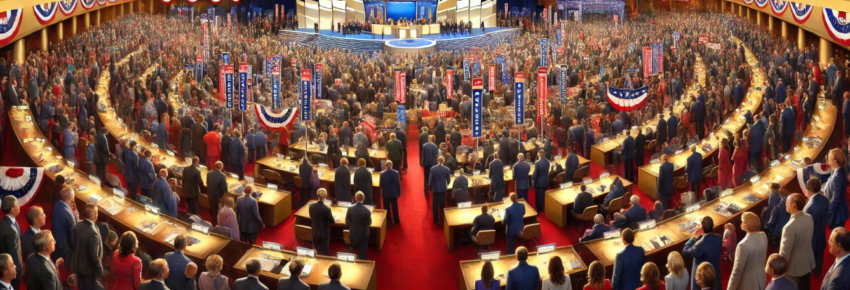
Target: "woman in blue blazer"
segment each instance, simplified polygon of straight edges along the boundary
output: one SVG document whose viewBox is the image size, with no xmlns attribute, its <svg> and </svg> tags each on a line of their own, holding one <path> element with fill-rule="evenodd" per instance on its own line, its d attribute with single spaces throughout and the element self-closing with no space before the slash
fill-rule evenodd
<svg viewBox="0 0 850 290">
<path fill-rule="evenodd" d="M 499 290 L 501 285 L 499 280 L 494 280 L 494 269 L 490 261 L 485 261 L 481 271 L 481 279 L 475 282 L 475 290 Z"/>
</svg>

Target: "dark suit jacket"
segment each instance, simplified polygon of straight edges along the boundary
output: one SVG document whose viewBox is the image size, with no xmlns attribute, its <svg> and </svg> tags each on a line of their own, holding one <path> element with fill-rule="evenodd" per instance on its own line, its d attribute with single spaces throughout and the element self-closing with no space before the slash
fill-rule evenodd
<svg viewBox="0 0 850 290">
<path fill-rule="evenodd" d="M 489 172 L 489 176 L 491 183 L 489 191 L 495 201 L 501 201 L 505 196 L 504 168 L 504 164 L 502 160 L 496 159 L 490 163 Z"/>
<path fill-rule="evenodd" d="M 635 141 L 633 137 L 629 136 L 624 140 L 623 145 L 622 153 L 623 159 L 624 160 L 633 160 L 635 157 Z"/>
<path fill-rule="evenodd" d="M 537 289 L 541 284 L 540 273 L 537 267 L 529 265 L 526 261 L 523 261 L 508 271 L 506 287 L 507 290 Z"/>
<path fill-rule="evenodd" d="M 227 193 L 227 186 L 226 177 L 224 173 L 218 170 L 212 170 L 207 173 L 207 193 L 210 203 L 218 203 Z M 210 209 L 216 211 L 218 209 Z"/>
<path fill-rule="evenodd" d="M 829 200 L 824 196 L 820 194 L 816 194 L 807 201 L 804 211 L 812 217 L 814 228 L 812 240 L 812 245 L 815 258 L 815 264 L 819 266 L 818 269 L 820 269 L 820 265 L 823 265 L 824 252 L 826 249 L 826 228 L 828 220 Z"/>
<path fill-rule="evenodd" d="M 33 244 L 34 237 L 36 233 L 32 229 L 31 227 L 28 227 L 26 231 L 21 235 L 21 248 L 22 258 L 27 257 L 31 254 L 35 253 L 35 250 Z"/>
<path fill-rule="evenodd" d="M 35 290 L 61 290 L 63 289 L 58 270 L 53 263 L 37 253 L 27 257 L 26 261 L 25 280 L 28 289 Z"/>
<path fill-rule="evenodd" d="M 229 159 L 231 167 L 238 169 L 243 168 L 246 158 L 245 148 L 241 140 L 237 139 L 233 139 L 230 143 L 230 151 Z"/>
<path fill-rule="evenodd" d="M 397 140 L 391 140 L 386 143 L 386 150 L 388 155 L 388 159 L 400 161 L 404 152 L 403 149 L 402 144 L 400 140 L 396 139 Z"/>
<path fill-rule="evenodd" d="M 647 218 L 646 210 L 642 206 L 638 205 L 633 205 L 630 209 L 625 212 L 625 216 L 628 221 L 630 228 L 634 230 L 638 229 L 638 223 L 646 220 Z"/>
<path fill-rule="evenodd" d="M 85 220 L 77 224 L 72 233 L 72 242 L 71 247 L 73 251 L 73 257 L 71 261 L 71 267 L 75 272 L 87 275 L 98 275 L 103 272 L 103 267 L 101 263 L 101 259 L 103 254 L 103 248 L 99 231 L 95 224 L 88 220 Z"/>
<path fill-rule="evenodd" d="M 429 179 L 429 185 L 431 190 L 436 193 L 443 193 L 447 192 L 447 188 L 450 181 L 450 176 L 451 174 L 448 168 L 442 165 L 437 165 L 431 168 Z"/>
<path fill-rule="evenodd" d="M 667 133 L 668 137 L 666 141 L 671 142 L 673 138 L 677 137 L 679 121 L 677 117 L 674 115 L 675 116 L 670 116 L 670 117 L 667 121 L 668 128 Z"/>
<path fill-rule="evenodd" d="M 751 126 L 750 131 L 750 143 L 749 141 L 750 148 L 749 152 L 752 154 L 754 153 L 761 152 L 763 148 L 764 137 L 766 128 L 764 123 L 762 120 L 758 120 Z"/>
<path fill-rule="evenodd" d="M 380 187 L 382 190 L 383 198 L 399 198 L 401 194 L 401 187 L 400 180 L 398 172 L 390 168 L 389 168 L 380 174 Z"/>
<path fill-rule="evenodd" d="M 696 183 L 701 181 L 702 175 L 702 155 L 698 152 L 694 152 L 687 158 L 686 167 L 686 172 L 688 181 L 692 183 Z"/>
<path fill-rule="evenodd" d="M 532 175 L 533 187 L 549 187 L 549 175 L 550 161 L 544 158 L 537 160 L 534 164 L 534 171 Z"/>
<path fill-rule="evenodd" d="M 720 273 L 720 261 L 723 244 L 721 236 L 712 233 L 708 233 L 698 238 L 692 238 L 687 241 L 681 254 L 686 257 L 693 257 L 693 264 L 692 269 L 694 269 L 704 262 L 708 262 L 712 264 L 716 273 Z M 721 289 L 721 279 L 716 279 L 714 287 L 716 289 Z M 695 279 L 692 276 L 692 289 L 699 289 Z"/>
<path fill-rule="evenodd" d="M 464 202 L 468 201 L 468 179 L 462 174 L 455 179 L 452 187 L 453 191 L 452 191 L 454 202 Z"/>
<path fill-rule="evenodd" d="M 364 204 L 369 205 L 373 205 L 373 198 L 372 194 L 373 182 L 372 173 L 368 171 L 365 167 L 361 167 L 355 170 L 354 177 L 354 185 L 355 193 L 359 191 L 363 192 L 364 196 Z"/>
<path fill-rule="evenodd" d="M 350 169 L 344 165 L 339 167 L 335 171 L 335 175 L 334 179 L 337 199 L 339 201 L 344 201 L 348 202 L 352 200 L 351 195 L 351 176 Z"/>
<path fill-rule="evenodd" d="M 579 240 L 580 242 L 584 242 L 594 240 L 603 237 L 605 232 L 610 231 L 610 227 L 604 224 L 597 224 L 593 226 L 592 231 L 588 233 L 583 237 L 582 236 Z"/>
<path fill-rule="evenodd" d="M 585 191 L 578 194 L 575 198 L 572 211 L 577 214 L 582 214 L 587 207 L 593 205 L 593 198 L 590 193 Z"/>
<path fill-rule="evenodd" d="M 141 158 L 139 161 L 139 183 L 141 188 L 148 190 L 153 189 L 154 183 L 156 182 L 157 176 L 155 169 L 152 163 L 146 158 Z"/>
<path fill-rule="evenodd" d="M 519 202 L 515 202 L 508 207 L 505 211 L 503 222 L 506 226 L 506 234 L 511 235 L 516 235 L 523 229 L 524 225 L 525 206 Z"/>
<path fill-rule="evenodd" d="M 318 287 L 319 290 L 348 290 L 349 288 L 341 284 L 342 283 L 338 280 L 332 280 L 327 282 L 321 283 Z"/>
<path fill-rule="evenodd" d="M 240 231 L 246 233 L 257 233 L 261 227 L 265 226 L 259 214 L 257 201 L 252 197 L 248 195 L 242 195 L 237 198 L 236 213 Z"/>
<path fill-rule="evenodd" d="M 822 283 L 821 290 L 835 290 L 846 289 L 850 288 L 850 259 L 845 258 L 840 264 L 834 266 L 831 271 L 824 274 L 824 278 Z"/>
<path fill-rule="evenodd" d="M 14 264 L 21 270 L 23 257 L 19 255 L 19 251 L 21 244 L 19 227 L 14 224 L 10 216 L 3 216 L 0 220 L 0 253 L 5 253 L 10 255 Z M 22 273 L 17 273 L 18 279 Z"/>
<path fill-rule="evenodd" d="M 312 189 L 311 179 L 313 170 L 313 168 L 307 161 L 307 159 L 302 159 L 302 163 L 299 166 L 299 176 L 302 180 L 302 188 L 305 189 Z"/>
<path fill-rule="evenodd" d="M 478 215 L 473 221 L 471 232 L 472 236 L 476 236 L 479 231 L 484 230 L 491 230 L 495 229 L 495 218 L 488 213 Z"/>
<path fill-rule="evenodd" d="M 311 220 L 311 224 L 313 236 L 317 238 L 328 238 L 329 236 L 330 225 L 336 222 L 335 221 L 330 208 L 322 202 L 316 202 L 310 203 L 309 208 L 309 212 Z"/>
<path fill-rule="evenodd" d="M 197 167 L 190 165 L 184 169 L 182 182 L 183 180 L 183 193 L 186 198 L 196 198 L 200 195 L 202 182 L 201 172 Z"/>
<path fill-rule="evenodd" d="M 109 150 L 107 138 L 102 134 L 98 134 L 95 144 L 95 155 L 93 160 L 95 164 L 107 164 L 109 161 Z"/>
<path fill-rule="evenodd" d="M 439 152 L 439 148 L 435 144 L 431 142 L 426 142 L 422 147 L 420 154 L 420 166 L 432 166 L 437 164 L 437 156 Z"/>
<path fill-rule="evenodd" d="M 165 214 L 173 217 L 177 217 L 178 210 L 177 207 L 177 202 L 174 201 L 174 195 L 171 190 L 165 178 L 160 177 L 154 184 L 152 200 L 155 206 L 159 207 L 162 214 Z"/>
<path fill-rule="evenodd" d="M 300 277 L 291 277 L 287 278 L 279 278 L 277 286 L 277 290 L 310 290 L 310 286 L 301 280 Z"/>
<path fill-rule="evenodd" d="M 139 183 L 140 181 L 139 158 L 135 151 L 124 148 L 123 154 L 124 172 L 123 174 L 125 179 L 128 183 Z"/>
<path fill-rule="evenodd" d="M 642 134 L 644 133 L 639 133 L 635 139 L 634 150 L 635 148 L 635 155 L 634 155 L 637 162 L 643 162 L 644 158 L 644 152 L 646 144 L 646 137 Z"/>
<path fill-rule="evenodd" d="M 149 280 L 149 281 L 142 282 L 141 281 L 139 290 L 171 290 L 162 282 L 161 282 L 153 280 Z"/>
<path fill-rule="evenodd" d="M 71 239 L 71 234 L 76 223 L 73 213 L 71 211 L 69 206 L 61 201 L 57 201 L 54 205 L 51 217 L 51 231 L 53 236 L 56 241 L 56 251 L 51 256 L 55 259 L 64 258 L 66 267 L 70 265 L 71 253 L 70 249 Z"/>
<path fill-rule="evenodd" d="M 667 121 L 660 117 L 657 125 L 656 128 L 656 134 L 657 146 L 662 147 L 663 143 L 667 141 L 668 140 L 667 133 L 668 128 L 667 127 Z"/>
<path fill-rule="evenodd" d="M 573 180 L 575 171 L 576 171 L 579 165 L 579 160 L 577 155 L 573 153 L 570 153 L 565 161 L 565 182 L 568 182 Z"/>
<path fill-rule="evenodd" d="M 195 290 L 193 289 L 187 289 L 183 287 L 194 278 L 186 277 L 185 272 L 188 264 L 193 262 L 180 251 L 174 251 L 165 254 L 164 257 L 167 263 L 169 270 L 169 275 L 165 280 L 166 286 L 172 290 Z"/>
<path fill-rule="evenodd" d="M 368 229 L 372 222 L 371 213 L 361 202 L 356 202 L 353 206 L 348 209 L 346 216 L 346 223 L 349 227 L 350 235 L 351 242 L 367 242 L 370 234 Z"/>
<path fill-rule="evenodd" d="M 659 169 L 659 177 L 657 183 L 657 190 L 659 195 L 669 195 L 673 194 L 673 188 L 674 168 L 673 164 L 668 161 L 661 165 Z"/>
<path fill-rule="evenodd" d="M 636 289 L 641 286 L 640 278 L 641 274 L 640 273 L 645 261 L 645 252 L 643 248 L 630 244 L 625 247 L 625 249 L 616 255 L 615 263 L 613 271 L 614 271 L 612 279 L 612 290 L 627 290 Z"/>
<path fill-rule="evenodd" d="M 268 290 L 268 288 L 264 285 L 255 277 L 248 276 L 236 280 L 233 285 L 233 290 Z"/>
<path fill-rule="evenodd" d="M 513 167 L 513 178 L 516 184 L 516 189 L 530 189 L 529 175 L 530 167 L 527 163 L 523 162 L 517 162 Z"/>
<path fill-rule="evenodd" d="M 510 151 L 510 138 L 504 137 L 502 137 L 499 143 L 498 153 L 500 161 L 501 160 L 511 160 Z"/>
</svg>

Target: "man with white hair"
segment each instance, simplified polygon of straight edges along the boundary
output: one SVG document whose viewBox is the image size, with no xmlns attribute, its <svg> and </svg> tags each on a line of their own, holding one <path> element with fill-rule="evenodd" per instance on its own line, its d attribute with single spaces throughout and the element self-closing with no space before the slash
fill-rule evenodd
<svg viewBox="0 0 850 290">
<path fill-rule="evenodd" d="M 63 264 L 63 259 L 58 259 L 55 263 L 51 260 L 50 255 L 55 249 L 55 242 L 50 230 L 43 230 L 36 234 L 32 241 L 34 248 L 36 252 L 27 258 L 26 263 L 25 280 L 29 289 L 62 289 L 62 284 L 59 275 L 59 266 Z"/>
<path fill-rule="evenodd" d="M 647 219 L 647 215 L 646 211 L 644 207 L 640 206 L 640 198 L 635 195 L 631 195 L 630 202 L 632 205 L 624 214 L 628 222 L 628 227 L 634 230 L 638 229 L 638 223 L 643 221 Z"/>
<path fill-rule="evenodd" d="M 358 259 L 363 260 L 367 260 L 367 252 L 369 236 L 370 235 L 369 228 L 372 222 L 371 212 L 363 203 L 365 196 L 362 192 L 358 191 L 355 196 L 356 203 L 348 209 L 345 220 L 350 232 L 350 239 L 353 246 L 358 249 Z"/>
<path fill-rule="evenodd" d="M 602 214 L 596 214 L 593 219 L 594 225 L 591 231 L 585 234 L 585 236 L 579 239 L 580 242 L 584 242 L 597 239 L 603 237 L 605 232 L 609 231 L 610 227 L 604 223 L 604 218 Z"/>
</svg>

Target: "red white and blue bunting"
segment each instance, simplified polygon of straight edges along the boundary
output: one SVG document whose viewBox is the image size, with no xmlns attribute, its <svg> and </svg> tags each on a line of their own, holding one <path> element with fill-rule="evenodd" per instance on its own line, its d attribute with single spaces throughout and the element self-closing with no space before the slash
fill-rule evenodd
<svg viewBox="0 0 850 290">
<path fill-rule="evenodd" d="M 797 179 L 804 193 L 805 193 L 806 182 L 812 177 L 818 178 L 821 182 L 825 183 L 829 178 L 834 170 L 827 164 L 823 163 L 814 163 L 810 165 L 800 168 L 796 170 L 797 174 Z"/>
<path fill-rule="evenodd" d="M 97 0 L 97 3 L 101 6 L 105 6 L 107 4 L 107 0 Z"/>
<path fill-rule="evenodd" d="M 62 0 L 58 1 L 61 12 L 66 16 L 70 16 L 73 13 L 77 6 L 79 0 Z"/>
<path fill-rule="evenodd" d="M 644 106 L 648 100 L 648 87 L 644 86 L 633 90 L 629 89 L 619 89 L 608 86 L 607 99 L 608 103 L 616 110 L 622 112 L 627 112 L 637 110 Z"/>
<path fill-rule="evenodd" d="M 847 18 L 847 12 L 835 10 L 827 8 L 823 8 L 823 19 L 824 25 L 827 31 L 833 39 L 833 40 L 842 45 L 850 46 L 850 22 Z"/>
<path fill-rule="evenodd" d="M 793 19 L 800 24 L 804 23 L 808 20 L 811 15 L 814 8 L 812 5 L 800 3 L 792 3 L 791 7 Z"/>
<path fill-rule="evenodd" d="M 277 129 L 290 126 L 298 117 L 298 108 L 296 107 L 283 109 L 280 113 L 274 113 L 268 108 L 259 104 L 255 104 L 255 109 L 260 125 L 271 130 Z"/>
<path fill-rule="evenodd" d="M 22 23 L 23 13 L 23 8 L 18 8 L 0 12 L 0 46 L 4 46 L 12 41 L 18 32 Z"/>
<path fill-rule="evenodd" d="M 109 0 L 110 3 L 115 3 L 119 0 Z"/>
<path fill-rule="evenodd" d="M 768 4 L 769 0 L 755 0 L 756 5 L 760 8 L 765 8 Z"/>
<path fill-rule="evenodd" d="M 0 167 L 0 199 L 8 195 L 16 196 L 18 206 L 24 206 L 30 203 L 35 195 L 39 191 L 44 175 L 44 170 L 40 167 Z"/>
<path fill-rule="evenodd" d="M 87 10 L 88 10 L 92 9 L 95 5 L 96 4 L 96 0 L 80 0 L 83 7 L 84 8 Z"/>
<path fill-rule="evenodd" d="M 753 3 L 753 0 L 740 0 L 743 2 L 748 5 Z"/>
<path fill-rule="evenodd" d="M 55 17 L 57 9 L 57 2 L 50 3 L 45 3 L 41 4 L 33 5 L 33 10 L 36 17 L 39 22 L 43 25 L 49 24 Z"/>
<path fill-rule="evenodd" d="M 784 0 L 771 0 L 770 3 L 771 9 L 776 16 L 782 16 L 785 12 L 787 9 L 789 5 L 787 4 L 789 3 Z"/>
</svg>

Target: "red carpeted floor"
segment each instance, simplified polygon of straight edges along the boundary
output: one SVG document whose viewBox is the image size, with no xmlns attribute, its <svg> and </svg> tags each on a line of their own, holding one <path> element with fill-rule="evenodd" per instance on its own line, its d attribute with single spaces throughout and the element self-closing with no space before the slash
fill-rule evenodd
<svg viewBox="0 0 850 290">
<path fill-rule="evenodd" d="M 449 251 L 446 244 L 441 226 L 432 223 L 430 198 L 426 198 L 423 193 L 423 172 L 418 163 L 418 132 L 412 131 L 408 133 L 410 145 L 408 149 L 410 166 L 402 181 L 403 194 L 399 201 L 401 224 L 388 229 L 386 241 L 383 249 L 380 253 L 370 246 L 368 254 L 369 260 L 376 260 L 378 289 L 456 289 L 459 272 L 459 261 L 476 258 L 476 248 L 470 243 L 459 243 L 455 250 Z M 543 234 L 540 238 L 540 243 L 555 243 L 559 246 L 576 244 L 579 234 L 574 226 L 560 228 L 540 213 L 537 219 L 541 225 Z M 288 249 L 294 249 L 296 242 L 294 236 L 294 218 L 291 217 L 273 228 L 266 228 L 259 234 L 258 241 L 271 241 L 283 244 Z M 634 185 L 633 192 L 641 198 L 641 205 L 650 209 L 654 202 Z M 345 248 L 342 239 L 331 240 L 331 253 L 354 251 Z M 721 266 L 724 288 L 727 283 L 733 264 L 725 260 Z M 501 250 L 504 254 L 506 245 L 503 232 L 499 232 L 492 250 Z M 591 176 L 595 177 L 604 172 L 603 168 L 591 162 Z M 825 251 L 823 269 L 829 269 L 834 259 Z M 26 207 L 17 219 L 22 229 L 28 226 L 25 217 Z M 812 289 L 819 289 L 822 276 L 816 277 L 812 276 Z M 12 152 L 4 152 L 4 160 L 18 160 L 11 156 Z M 202 209 L 201 217 L 209 220 L 209 212 Z M 52 208 L 53 204 L 39 204 L 49 212 Z M 532 191 L 529 195 L 529 203 L 534 205 L 534 195 Z M 249 165 L 246 175 L 253 175 L 253 166 Z M 181 203 L 180 210 L 185 212 L 186 204 Z M 114 168 L 109 167 L 110 173 L 118 175 Z M 775 253 L 779 249 L 771 248 L 769 253 Z M 51 225 L 48 217 L 46 229 Z M 623 170 L 618 168 L 620 175 Z"/>
</svg>

